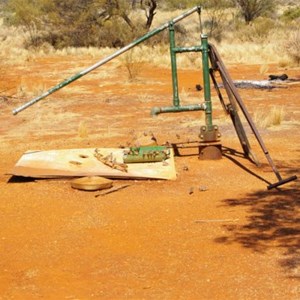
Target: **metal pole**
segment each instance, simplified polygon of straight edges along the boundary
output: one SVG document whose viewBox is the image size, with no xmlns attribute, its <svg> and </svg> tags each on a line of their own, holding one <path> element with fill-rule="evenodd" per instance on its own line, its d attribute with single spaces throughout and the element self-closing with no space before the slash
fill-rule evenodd
<svg viewBox="0 0 300 300">
<path fill-rule="evenodd" d="M 162 113 L 173 113 L 182 112 L 206 110 L 206 107 L 204 103 L 202 104 L 198 104 L 181 106 L 177 106 L 161 107 L 153 107 L 151 111 L 151 115 L 154 116 L 155 116 Z"/>
<path fill-rule="evenodd" d="M 295 175 L 285 179 L 282 178 L 271 157 L 258 130 L 257 129 L 248 111 L 241 98 L 239 93 L 234 84 L 221 58 L 214 45 L 210 45 L 211 50 L 216 59 L 216 64 L 222 76 L 223 82 L 228 85 L 230 91 L 234 97 L 246 119 L 257 141 L 261 148 L 264 153 L 267 160 L 278 180 L 278 182 L 269 185 L 268 188 L 269 190 L 273 188 L 277 187 L 289 182 L 296 180 L 298 178 Z"/>
<path fill-rule="evenodd" d="M 209 54 L 208 39 L 206 34 L 201 34 L 202 57 L 202 63 L 204 87 L 204 96 L 206 108 L 205 113 L 205 118 L 206 122 L 207 130 L 210 131 L 214 129 L 212 118 L 212 110 L 211 95 L 210 82 L 209 61 Z"/>
<path fill-rule="evenodd" d="M 117 51 L 116 52 L 100 61 L 86 69 L 74 75 L 50 89 L 41 95 L 35 98 L 21 106 L 13 110 L 13 114 L 15 115 L 30 106 L 46 97 L 76 80 L 80 78 L 88 73 L 110 61 L 115 58 L 134 47 L 155 35 L 159 33 L 165 29 L 169 27 L 169 22 L 166 23 L 151 31 L 122 48 Z M 195 12 L 200 12 L 200 6 L 196 6 L 177 17 L 172 20 L 173 24 L 174 24 L 180 21 Z"/>
<path fill-rule="evenodd" d="M 173 96 L 173 105 L 177 107 L 180 106 L 179 94 L 178 87 L 177 65 L 176 56 L 176 52 L 174 51 L 175 45 L 175 35 L 174 24 L 175 23 L 171 22 L 169 24 L 169 32 L 170 48 L 171 64 L 172 76 Z"/>
</svg>

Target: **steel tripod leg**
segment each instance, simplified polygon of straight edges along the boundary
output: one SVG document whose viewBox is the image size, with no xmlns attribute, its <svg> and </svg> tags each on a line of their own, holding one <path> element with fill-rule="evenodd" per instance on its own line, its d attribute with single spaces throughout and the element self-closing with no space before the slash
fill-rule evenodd
<svg viewBox="0 0 300 300">
<path fill-rule="evenodd" d="M 253 152 L 251 148 L 243 126 L 237 111 L 235 109 L 229 108 L 229 113 L 231 118 L 237 134 L 241 145 L 245 155 L 248 158 L 254 163 L 258 166 L 260 166 L 260 163 L 256 156 Z"/>
<path fill-rule="evenodd" d="M 230 99 L 230 95 L 228 95 L 229 100 L 231 104 L 225 105 L 225 103 L 222 94 L 218 86 L 216 79 L 214 75 L 213 70 L 210 70 L 210 72 L 211 78 L 218 95 L 220 101 L 223 107 L 227 114 L 229 114 L 233 123 L 242 148 L 246 158 L 247 157 L 248 158 L 259 167 L 260 164 L 256 156 L 251 149 L 250 144 L 247 138 L 246 134 L 239 116 L 234 104 L 232 103 L 232 99 Z"/>
<path fill-rule="evenodd" d="M 267 187 L 268 189 L 269 190 L 280 186 L 289 182 L 293 181 L 297 179 L 297 176 L 295 175 L 293 176 L 292 176 L 288 178 L 284 179 L 280 179 L 277 183 L 271 184 Z"/>
<path fill-rule="evenodd" d="M 240 96 L 222 61 L 217 51 L 213 45 L 209 45 L 211 46 L 211 52 L 213 52 L 213 56 L 216 61 L 215 62 L 222 77 L 225 83 L 229 88 L 231 92 L 242 111 L 257 140 L 267 159 L 270 165 L 278 180 L 278 182 L 268 186 L 268 189 L 271 189 L 297 179 L 297 176 L 293 176 L 283 180 L 273 161 L 257 129 Z"/>
<path fill-rule="evenodd" d="M 217 82 L 214 74 L 214 70 L 210 69 L 210 76 L 212 80 L 214 87 L 218 95 L 220 101 L 225 112 L 226 111 L 228 114 L 228 110 L 225 104 L 222 93 L 221 92 Z M 210 58 L 211 60 L 211 57 Z"/>
</svg>

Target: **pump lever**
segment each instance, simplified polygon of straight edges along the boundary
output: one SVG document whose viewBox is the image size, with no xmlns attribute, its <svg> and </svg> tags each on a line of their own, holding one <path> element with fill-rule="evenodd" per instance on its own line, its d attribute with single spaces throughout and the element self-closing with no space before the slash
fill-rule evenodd
<svg viewBox="0 0 300 300">
<path fill-rule="evenodd" d="M 274 188 L 278 187 L 282 185 L 292 181 L 297 180 L 297 176 L 295 175 L 293 176 L 292 176 L 288 178 L 279 180 L 277 183 L 271 184 L 266 188 L 269 190 L 270 190 Z"/>
</svg>

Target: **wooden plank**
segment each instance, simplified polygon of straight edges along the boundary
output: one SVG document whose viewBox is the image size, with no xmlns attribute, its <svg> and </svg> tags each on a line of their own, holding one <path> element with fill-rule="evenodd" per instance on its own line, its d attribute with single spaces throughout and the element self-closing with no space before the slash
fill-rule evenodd
<svg viewBox="0 0 300 300">
<path fill-rule="evenodd" d="M 62 150 L 36 151 L 28 151 L 24 153 L 13 169 L 9 174 L 17 176 L 40 178 L 78 177 L 89 176 L 101 176 L 109 178 L 142 178 L 165 179 L 172 180 L 176 179 L 176 175 L 173 152 L 170 148 L 170 157 L 165 162 L 145 163 L 140 163 L 128 164 L 128 168 L 127 172 L 112 168 L 99 161 L 95 156 L 95 149 L 97 149 L 105 156 L 111 155 L 117 163 L 123 163 L 123 154 L 127 149 L 105 148 L 88 148 L 84 149 L 66 149 Z"/>
</svg>

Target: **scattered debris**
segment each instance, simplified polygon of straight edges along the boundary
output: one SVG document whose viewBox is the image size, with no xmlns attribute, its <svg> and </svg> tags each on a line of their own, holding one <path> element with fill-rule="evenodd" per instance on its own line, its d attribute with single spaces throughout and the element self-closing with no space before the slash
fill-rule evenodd
<svg viewBox="0 0 300 300">
<path fill-rule="evenodd" d="M 89 191 L 93 191 L 111 188 L 113 184 L 113 181 L 103 177 L 97 176 L 93 176 L 89 177 L 84 177 L 75 179 L 71 181 L 71 184 L 72 188 L 82 190 Z"/>
<path fill-rule="evenodd" d="M 19 99 L 20 98 L 4 94 L 3 93 L 7 92 L 11 90 L 12 90 L 12 88 L 8 88 L 10 89 L 7 89 L 0 91 L 0 103 L 3 102 L 3 103 L 7 103 L 11 100 Z"/>
<path fill-rule="evenodd" d="M 261 89 L 268 89 L 279 88 L 277 87 L 283 88 L 283 86 L 276 85 L 271 82 L 272 81 L 266 80 L 236 80 L 238 81 L 234 81 L 234 85 L 238 88 L 244 89 L 243 88 L 248 89 L 246 88 Z"/>
<path fill-rule="evenodd" d="M 172 148 L 172 144 L 168 141 L 166 141 L 164 145 L 168 148 Z"/>
<path fill-rule="evenodd" d="M 185 165 L 184 167 L 183 165 L 183 171 L 189 171 L 189 167 Z"/>
<path fill-rule="evenodd" d="M 8 102 L 8 97 L 6 96 L 2 96 L 1 94 L 0 99 L 2 103 L 3 100 L 4 103 Z"/>
<path fill-rule="evenodd" d="M 282 88 L 286 88 L 286 85 L 281 84 L 283 83 L 287 83 L 289 81 L 277 80 L 236 80 L 234 81 L 233 82 L 235 87 L 242 89 L 265 89 Z M 221 83 L 217 85 L 219 88 L 223 88 L 225 86 Z"/>
<path fill-rule="evenodd" d="M 279 80 L 283 81 L 288 79 L 288 75 L 287 74 L 284 74 L 280 75 L 269 75 L 269 80 Z"/>
<path fill-rule="evenodd" d="M 203 89 L 201 85 L 200 84 L 196 84 L 195 88 L 196 88 L 197 91 L 201 91 Z"/>
<path fill-rule="evenodd" d="M 130 186 L 130 184 L 126 184 L 116 187 L 114 187 L 108 190 L 103 191 L 99 194 L 95 195 L 95 198 L 97 198 L 97 197 L 106 195 L 120 190 Z"/>
<path fill-rule="evenodd" d="M 206 191 L 209 189 L 205 186 L 200 186 L 199 189 L 199 191 L 204 192 L 202 191 Z"/>
<path fill-rule="evenodd" d="M 237 80 L 233 81 L 235 87 L 243 89 L 243 88 L 248 89 L 246 88 L 265 89 L 282 88 L 286 88 L 287 84 L 296 84 L 300 82 L 299 78 L 289 78 L 287 74 L 283 74 L 279 75 L 269 75 L 269 79 L 267 80 Z M 224 87 L 223 83 L 221 83 L 217 85 L 219 86 L 217 87 L 223 88 Z"/>
<path fill-rule="evenodd" d="M 134 132 L 131 133 L 133 136 L 132 140 L 126 144 L 128 144 L 128 147 L 134 147 L 153 146 L 157 146 L 158 144 L 157 139 L 153 133 L 152 131 L 148 132 L 144 131 L 142 135 L 137 134 Z"/>
<path fill-rule="evenodd" d="M 116 169 L 123 172 L 128 172 L 128 166 L 124 163 L 118 163 L 111 153 L 108 155 L 104 157 L 100 152 L 101 151 L 97 148 L 96 147 L 94 154 L 95 158 L 104 164 L 112 168 L 112 169 Z"/>
</svg>

